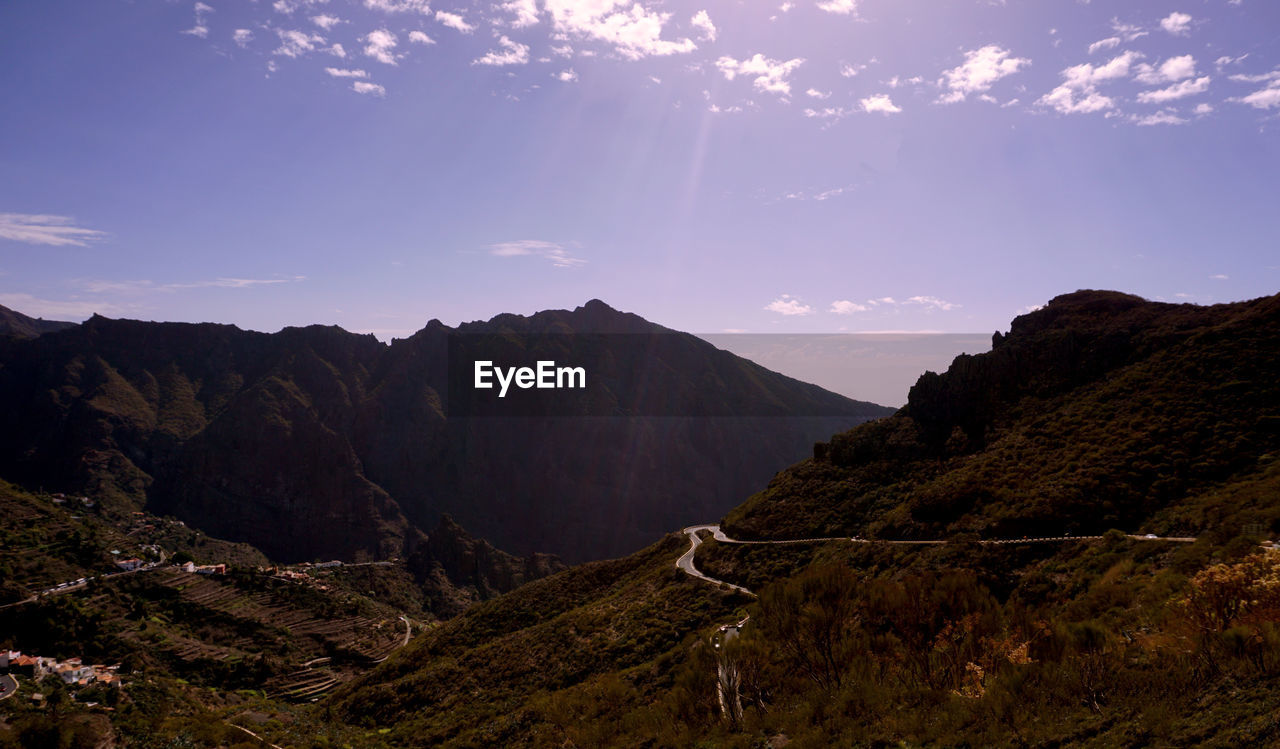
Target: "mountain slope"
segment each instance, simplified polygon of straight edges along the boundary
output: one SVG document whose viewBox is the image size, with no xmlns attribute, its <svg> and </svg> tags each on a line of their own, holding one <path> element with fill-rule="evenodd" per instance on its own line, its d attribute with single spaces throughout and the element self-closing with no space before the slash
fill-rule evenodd
<svg viewBox="0 0 1280 749">
<path fill-rule="evenodd" d="M 139 505 L 177 516 L 215 536 L 252 543 L 277 560 L 384 558 L 412 552 L 445 512 L 470 531 L 521 557 L 542 550 L 572 561 L 615 555 L 641 547 L 659 533 L 709 514 L 719 514 L 773 473 L 808 452 L 814 441 L 889 410 L 849 400 L 765 370 L 686 334 L 674 333 L 594 301 L 575 310 L 501 316 L 454 330 L 434 321 L 412 337 L 388 345 L 332 327 L 289 328 L 270 335 L 224 325 L 159 323 L 93 318 L 76 328 L 30 340 L 0 339 L 0 414 L 13 428 L 0 435 L 0 475 L 25 485 L 92 494 L 120 513 Z M 487 336 L 537 336 L 554 343 L 591 341 L 579 354 L 590 372 L 607 373 L 591 396 L 611 406 L 608 416 L 464 418 L 448 414 L 450 340 Z M 696 415 L 683 416 L 683 404 L 697 404 Z M 656 356 L 645 346 L 664 341 Z"/>
<path fill-rule="evenodd" d="M 1206 307 L 1153 303 L 1117 293 L 1081 292 L 1056 298 L 1045 308 L 1016 319 L 1008 336 L 997 335 L 991 353 L 958 357 L 946 374 L 925 373 L 911 391 L 908 404 L 894 417 L 841 434 L 816 449 L 816 457 L 775 478 L 768 488 L 729 514 L 725 526 L 742 537 L 821 533 L 933 538 L 969 531 L 984 536 L 1059 535 L 1119 528 L 1179 535 L 1205 531 L 1199 521 L 1175 510 L 1219 483 L 1240 480 L 1265 469 L 1280 440 L 1280 298 L 1270 297 L 1244 303 Z"/>
<path fill-rule="evenodd" d="M 76 323 L 33 318 L 6 307 L 0 305 L 0 336 L 11 336 L 21 338 L 34 338 L 44 334 L 76 327 Z"/>
<path fill-rule="evenodd" d="M 1275 428 L 1280 406 L 1280 297 L 1209 307 L 1158 304 L 1111 292 L 1077 292 L 1019 319 L 988 355 L 958 358 L 947 373 L 922 375 L 907 407 L 894 416 L 838 435 L 727 516 L 730 537 L 781 538 L 837 537 L 830 542 L 742 545 L 703 540 L 694 561 L 704 573 L 755 590 L 754 603 L 676 571 L 672 564 L 689 545 L 671 536 L 599 579 L 578 567 L 489 602 L 417 641 L 396 659 L 337 693 L 322 716 L 330 730 L 361 727 L 371 746 L 761 745 L 1086 746 L 1261 746 L 1280 741 L 1273 715 L 1279 704 L 1280 553 L 1259 549 L 1259 541 L 1280 529 L 1280 436 Z M 679 617 L 688 639 L 669 634 L 592 669 L 606 642 L 628 624 L 668 597 L 690 610 L 699 591 L 713 611 L 712 625 L 750 618 L 733 641 L 691 617 Z M 1197 537 L 1193 544 L 1109 533 L 1090 541 L 984 544 L 980 540 L 1106 530 L 1110 527 Z M 854 533 L 875 537 L 949 539 L 935 546 L 851 542 Z M 644 568 L 659 587 L 640 586 L 633 576 Z M 535 653 L 541 668 L 529 668 L 521 653 Z M 448 689 L 455 676 L 467 689 Z"/>
</svg>

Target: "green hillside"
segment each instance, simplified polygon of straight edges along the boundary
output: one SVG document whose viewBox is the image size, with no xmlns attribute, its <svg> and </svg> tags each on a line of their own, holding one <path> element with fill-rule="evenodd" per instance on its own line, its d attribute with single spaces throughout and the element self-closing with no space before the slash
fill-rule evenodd
<svg viewBox="0 0 1280 749">
<path fill-rule="evenodd" d="M 580 567 L 477 607 L 335 695 L 325 713 L 334 726 L 362 727 L 389 745 L 482 746 L 1259 746 L 1280 741 L 1274 714 L 1280 703 L 1280 554 L 1259 547 L 1280 525 L 1280 433 L 1280 297 L 1209 307 L 1158 304 L 1110 292 L 1077 292 L 1016 320 L 990 354 L 958 358 L 947 373 L 923 375 L 900 413 L 838 435 L 727 516 L 730 537 L 764 539 L 865 536 L 874 539 L 945 539 L 948 543 L 921 546 L 835 541 L 782 545 L 702 544 L 695 561 L 703 573 L 756 590 L 758 600 L 724 592 L 672 569 L 688 542 L 670 540 L 619 562 L 620 572 L 598 581 Z M 635 622 L 658 601 L 688 610 L 700 598 L 713 604 L 708 618 L 665 615 L 681 626 L 620 659 L 600 657 L 600 630 L 581 631 L 576 622 Z M 740 635 L 719 647 L 716 624 L 736 622 L 743 603 L 750 618 Z M 1097 540 L 991 544 L 982 542 L 1069 534 L 1099 534 Z M 717 695 L 718 668 L 735 673 L 727 709 Z M 557 618 L 524 616 L 535 590 Z M 1143 538 L 1147 534 L 1197 538 L 1192 543 Z"/>
</svg>

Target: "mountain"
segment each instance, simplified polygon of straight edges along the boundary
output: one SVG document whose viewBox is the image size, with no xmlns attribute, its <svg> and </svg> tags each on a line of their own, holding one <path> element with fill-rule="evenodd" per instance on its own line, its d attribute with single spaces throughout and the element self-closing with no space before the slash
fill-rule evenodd
<svg viewBox="0 0 1280 749">
<path fill-rule="evenodd" d="M 314 326 L 264 334 L 216 324 L 156 323 L 93 317 L 82 325 L 32 339 L 0 339 L 0 414 L 11 428 L 0 434 L 0 475 L 26 486 L 94 495 L 113 513 L 140 507 L 179 518 L 213 536 L 250 543 L 276 560 L 377 559 L 414 553 L 444 513 L 491 544 L 522 557 L 544 551 L 572 561 L 626 554 L 673 527 L 722 512 L 831 434 L 891 410 L 848 399 L 774 373 L 683 333 L 672 332 L 594 300 L 577 309 L 502 316 L 452 329 L 434 320 L 412 337 L 387 344 L 334 327 Z M 585 391 L 569 393 L 513 392 L 511 400 L 483 399 L 458 386 L 472 375 L 463 355 L 571 359 L 592 374 Z"/>
<path fill-rule="evenodd" d="M 455 616 L 477 601 L 487 600 L 517 588 L 526 583 L 565 569 L 565 565 L 557 558 L 546 554 L 534 554 L 522 559 L 506 553 L 469 533 L 446 514 L 430 533 L 425 544 L 420 545 L 407 561 L 407 566 L 428 596 L 428 609 L 441 619 Z"/>
<path fill-rule="evenodd" d="M 0 336 L 10 336 L 22 338 L 34 338 L 43 334 L 75 327 L 76 323 L 69 322 L 45 320 L 41 318 L 32 318 L 0 305 Z"/>
<path fill-rule="evenodd" d="M 721 523 L 730 538 L 807 542 L 743 545 L 704 539 L 693 560 L 702 573 L 755 591 L 755 599 L 683 573 L 673 563 L 690 545 L 680 533 L 623 559 L 576 567 L 481 604 L 421 636 L 372 673 L 341 688 L 311 720 L 307 736 L 360 737 L 370 746 L 1264 746 L 1280 742 L 1274 714 L 1280 707 L 1280 552 L 1259 544 L 1280 529 L 1280 296 L 1206 307 L 1155 303 L 1117 292 L 1083 291 L 1057 297 L 1042 309 L 1017 318 L 988 354 L 958 357 L 946 372 L 923 374 L 899 413 L 838 434 L 729 513 Z M 875 540 L 944 540 L 930 545 L 880 543 Z"/>
<path fill-rule="evenodd" d="M 815 458 L 777 476 L 766 489 L 730 513 L 725 524 L 741 536 L 805 534 L 935 538 L 956 532 L 995 537 L 1092 533 L 1119 528 L 1186 536 L 1205 529 L 1205 518 L 1190 508 L 1210 488 L 1264 471 L 1280 440 L 1280 301 L 1275 297 L 1207 307 L 1156 303 L 1113 292 L 1084 291 L 1058 297 L 1044 308 L 1015 319 L 1007 336 L 996 333 L 992 351 L 978 356 L 959 356 L 944 374 L 925 373 L 912 388 L 907 405 L 893 417 L 844 433 L 815 448 Z"/>
</svg>

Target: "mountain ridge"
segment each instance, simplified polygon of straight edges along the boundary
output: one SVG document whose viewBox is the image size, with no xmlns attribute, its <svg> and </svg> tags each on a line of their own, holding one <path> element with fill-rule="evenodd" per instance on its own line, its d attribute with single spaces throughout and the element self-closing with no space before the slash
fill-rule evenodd
<svg viewBox="0 0 1280 749">
<path fill-rule="evenodd" d="M 730 507 L 759 480 L 807 452 L 814 440 L 891 410 L 853 401 L 775 374 L 685 334 L 676 333 L 594 300 L 573 310 L 547 310 L 531 316 L 501 315 L 451 328 L 434 320 L 410 337 L 385 343 L 332 326 L 291 327 L 267 334 L 214 323 L 156 323 L 95 317 L 74 328 L 34 339 L 0 341 L 0 413 L 18 428 L 0 437 L 0 474 L 19 483 L 94 494 L 122 512 L 142 502 L 158 513 L 175 515 L 218 537 L 248 541 L 282 561 L 321 558 L 375 559 L 411 553 L 445 512 L 470 531 L 521 558 L 538 550 L 578 560 L 624 553 L 692 513 Z M 711 394 L 723 413 L 750 403 L 776 404 L 775 411 L 825 414 L 809 420 L 620 419 L 461 420 L 448 417 L 448 343 L 452 335 L 575 333 L 601 333 L 591 354 L 625 362 L 644 353 L 627 349 L 630 333 L 657 334 L 672 342 L 653 369 L 666 374 L 671 403 L 687 402 L 698 393 Z M 619 404 L 636 403 L 632 367 L 614 385 Z M 717 373 L 714 379 L 692 377 L 703 370 Z M 525 474 L 539 477 L 533 482 L 510 481 Z"/>
</svg>

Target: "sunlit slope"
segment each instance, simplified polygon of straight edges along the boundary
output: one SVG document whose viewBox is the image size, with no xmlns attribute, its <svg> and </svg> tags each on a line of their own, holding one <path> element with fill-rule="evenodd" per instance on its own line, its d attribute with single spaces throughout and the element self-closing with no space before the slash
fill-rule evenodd
<svg viewBox="0 0 1280 749">
<path fill-rule="evenodd" d="M 1242 524 L 1262 523 L 1270 533 L 1278 511 L 1240 496 L 1225 510 L 1208 512 L 1204 500 L 1239 482 L 1243 487 L 1268 466 L 1280 444 L 1280 297 L 1207 307 L 1154 303 L 1118 293 L 1085 291 L 1058 297 L 1043 309 L 1015 319 L 1008 336 L 997 335 L 992 353 L 958 357 L 945 374 L 924 374 L 912 390 L 908 405 L 893 417 L 857 427 L 818 447 L 814 457 L 784 472 L 726 518 L 726 529 L 746 538 L 857 534 L 890 538 L 940 538 L 969 532 L 988 537 L 1061 535 L 1119 529 L 1179 536 L 1213 532 L 1228 520 L 1236 533 Z"/>
</svg>

